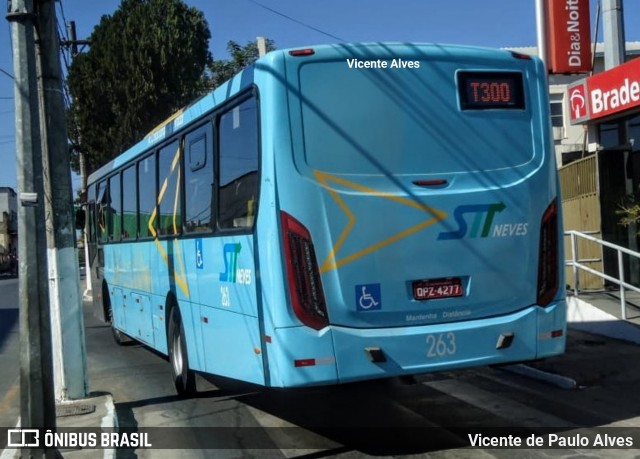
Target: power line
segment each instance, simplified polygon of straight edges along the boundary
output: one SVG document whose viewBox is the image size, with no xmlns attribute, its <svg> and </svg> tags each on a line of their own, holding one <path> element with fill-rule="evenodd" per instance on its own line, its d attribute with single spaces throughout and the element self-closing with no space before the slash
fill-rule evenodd
<svg viewBox="0 0 640 459">
<path fill-rule="evenodd" d="M 60 12 L 63 22 L 65 24 L 65 28 L 67 26 L 68 22 L 66 18 L 64 9 L 62 0 L 58 3 Z"/>
<path fill-rule="evenodd" d="M 4 74 L 5 75 L 13 80 L 15 80 L 14 76 L 8 72 L 1 68 L 0 69 L 0 73 Z"/>
<path fill-rule="evenodd" d="M 275 14 L 285 18 L 291 21 L 310 29 L 319 33 L 337 40 L 343 42 L 347 41 L 337 36 L 310 25 L 306 23 L 274 9 L 259 2 L 255 0 L 247 0 L 247 1 L 256 5 Z"/>
</svg>

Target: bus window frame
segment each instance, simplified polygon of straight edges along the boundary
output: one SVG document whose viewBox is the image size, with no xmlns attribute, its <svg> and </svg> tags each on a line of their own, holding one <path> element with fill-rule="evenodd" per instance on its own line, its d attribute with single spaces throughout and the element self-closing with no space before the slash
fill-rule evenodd
<svg viewBox="0 0 640 459">
<path fill-rule="evenodd" d="M 129 242 L 142 241 L 146 241 L 153 240 L 154 238 L 153 234 L 141 236 L 140 229 L 141 220 L 140 189 L 141 184 L 140 175 L 140 167 L 143 162 L 152 157 L 154 161 L 153 168 L 154 185 L 153 196 L 154 204 L 150 210 L 151 214 L 157 213 L 158 178 L 156 147 L 155 147 L 147 152 L 135 161 L 137 177 L 137 194 L 136 198 L 137 204 L 137 217 L 138 225 L 136 239 Z M 156 229 L 154 224 L 154 226 L 154 232 Z"/>
<path fill-rule="evenodd" d="M 100 246 L 122 243 L 133 243 L 153 240 L 182 239 L 196 238 L 206 236 L 218 237 L 232 235 L 254 234 L 257 230 L 257 218 L 260 205 L 262 158 L 261 106 L 258 88 L 253 85 L 226 101 L 201 118 L 198 123 L 187 125 L 133 159 L 95 181 L 90 185 L 96 187 L 96 194 L 105 187 L 102 195 L 109 192 L 110 180 L 115 174 L 120 174 L 120 204 L 122 208 L 122 172 L 134 164 L 136 173 L 136 187 L 137 229 L 135 237 L 110 241 L 107 232 L 107 240 L 100 240 L 99 215 L 100 204 L 98 196 L 96 195 L 96 243 Z M 223 116 L 250 99 L 254 99 L 256 114 L 255 118 L 257 167 L 256 201 L 254 211 L 255 220 L 251 226 L 224 228 L 219 226 L 220 200 L 220 121 Z M 184 227 L 186 215 L 185 175 L 185 169 L 188 165 L 186 158 L 186 137 L 207 124 L 211 125 L 212 131 L 211 146 L 212 150 L 213 182 L 214 186 L 211 203 L 212 211 L 211 230 L 198 232 L 187 232 Z M 177 140 L 180 150 L 180 195 L 179 203 L 182 223 L 178 226 L 178 234 L 160 234 L 159 227 L 160 218 L 158 198 L 161 187 L 159 173 L 159 156 L 161 150 Z M 153 227 L 156 235 L 140 236 L 141 212 L 140 190 L 143 185 L 139 175 L 141 164 L 152 156 L 154 160 L 153 174 L 155 178 L 154 204 L 151 210 L 156 215 Z M 109 222 L 105 222 L 108 230 Z M 107 215 L 107 220 L 112 217 Z"/>
<path fill-rule="evenodd" d="M 167 138 L 162 144 L 157 146 L 154 153 L 156 158 L 156 195 L 155 202 L 156 216 L 154 224 L 154 228 L 156 232 L 156 237 L 161 240 L 181 238 L 183 234 L 184 196 L 184 144 L 183 140 L 186 133 L 183 131 L 180 132 Z M 179 168 L 177 180 L 180 185 L 178 191 L 182 194 L 179 198 L 179 213 L 180 221 L 176 228 L 178 232 L 165 232 L 161 227 L 162 216 L 160 210 L 159 193 L 161 188 L 160 179 L 160 158 L 162 153 L 174 143 L 177 144 L 179 153 Z M 169 180 L 170 174 L 163 179 L 163 183 L 166 178 L 168 182 L 172 182 Z M 166 198 L 166 195 L 169 185 L 163 197 L 163 202 Z M 174 157 L 170 153 L 169 157 Z"/>
<path fill-rule="evenodd" d="M 217 133 L 214 115 L 208 115 L 201 123 L 195 124 L 189 129 L 185 129 L 180 139 L 182 143 L 183 153 L 181 157 L 182 163 L 182 194 L 181 199 L 183 216 L 181 238 L 199 237 L 215 235 L 217 226 L 217 203 L 216 199 L 218 184 L 217 180 L 216 153 L 216 137 Z M 211 214 L 208 229 L 199 231 L 187 231 L 186 227 L 187 223 L 187 185 L 186 181 L 187 173 L 187 166 L 192 173 L 209 167 L 212 169 L 211 174 L 212 183 L 209 184 L 211 196 L 209 201 Z M 201 138 L 205 140 L 205 160 L 204 164 L 195 170 L 191 168 L 191 160 L 187 161 L 187 156 L 190 152 L 190 146 Z M 211 155 L 209 160 L 207 148 L 209 148 Z M 194 135 L 194 139 L 188 139 L 190 135 Z M 210 139 L 206 139 L 210 133 Z"/>
<path fill-rule="evenodd" d="M 214 111 L 213 119 L 214 121 L 214 152 L 215 178 L 216 186 L 214 195 L 216 207 L 215 220 L 215 235 L 231 235 L 254 234 L 257 230 L 257 217 L 259 212 L 261 187 L 262 155 L 261 110 L 259 91 L 257 87 L 254 85 L 223 104 Z M 220 174 L 221 170 L 220 161 L 220 135 L 221 131 L 220 126 L 220 122 L 223 116 L 230 113 L 235 109 L 250 99 L 254 99 L 256 111 L 256 139 L 257 171 L 256 202 L 254 212 L 255 219 L 252 225 L 248 226 L 234 227 L 225 228 L 220 226 L 220 191 L 221 187 Z"/>
</svg>

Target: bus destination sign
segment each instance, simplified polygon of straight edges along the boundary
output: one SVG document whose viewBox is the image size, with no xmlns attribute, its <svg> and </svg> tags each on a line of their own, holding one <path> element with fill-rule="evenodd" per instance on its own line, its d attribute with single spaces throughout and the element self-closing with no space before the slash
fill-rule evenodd
<svg viewBox="0 0 640 459">
<path fill-rule="evenodd" d="M 458 72 L 458 84 L 461 107 L 464 110 L 505 109 L 524 109 L 524 96 L 523 89 L 522 74 L 517 72 Z"/>
</svg>

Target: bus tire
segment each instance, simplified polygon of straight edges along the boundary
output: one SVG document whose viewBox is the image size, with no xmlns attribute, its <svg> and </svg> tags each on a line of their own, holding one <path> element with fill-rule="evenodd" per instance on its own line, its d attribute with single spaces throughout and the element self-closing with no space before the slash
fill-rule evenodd
<svg viewBox="0 0 640 459">
<path fill-rule="evenodd" d="M 174 384 L 176 391 L 181 397 L 188 397 L 196 394 L 196 387 L 195 372 L 189 369 L 188 358 L 184 331 L 178 307 L 174 306 L 171 311 L 171 313 L 168 330 L 169 359 L 171 367 Z"/>
<path fill-rule="evenodd" d="M 108 289 L 106 285 L 107 284 L 103 284 L 103 290 L 102 294 L 103 304 L 104 309 L 106 312 L 106 316 L 107 322 L 110 326 L 113 338 L 116 343 L 121 346 L 129 342 L 130 342 L 130 338 L 125 334 L 119 330 L 115 328 L 113 318 L 113 312 L 112 308 Z"/>
</svg>

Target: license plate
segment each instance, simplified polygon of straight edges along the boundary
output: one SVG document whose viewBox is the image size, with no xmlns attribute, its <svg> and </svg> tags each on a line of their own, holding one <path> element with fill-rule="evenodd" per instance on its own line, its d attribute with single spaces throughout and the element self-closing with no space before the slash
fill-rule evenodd
<svg viewBox="0 0 640 459">
<path fill-rule="evenodd" d="M 458 297 L 464 294 L 461 279 L 457 277 L 452 277 L 450 278 L 445 278 L 424 280 L 414 281 L 412 285 L 413 287 L 413 291 L 414 299 L 419 300 L 426 300 L 453 297 Z"/>
</svg>

